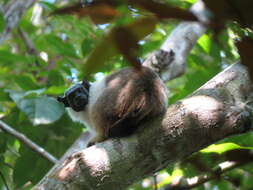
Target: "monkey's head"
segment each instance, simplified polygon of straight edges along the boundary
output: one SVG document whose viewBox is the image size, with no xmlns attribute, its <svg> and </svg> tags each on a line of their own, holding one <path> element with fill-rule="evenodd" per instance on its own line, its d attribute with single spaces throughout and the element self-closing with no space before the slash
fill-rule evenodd
<svg viewBox="0 0 253 190">
<path fill-rule="evenodd" d="M 86 105 L 88 104 L 89 93 L 89 89 L 90 85 L 88 82 L 88 81 L 85 80 L 81 83 L 83 84 L 76 84 L 67 90 L 65 91 L 64 96 L 61 96 L 57 97 L 57 100 L 62 103 L 63 103 L 65 107 L 71 107 L 74 111 L 79 112 L 84 110 Z"/>
</svg>

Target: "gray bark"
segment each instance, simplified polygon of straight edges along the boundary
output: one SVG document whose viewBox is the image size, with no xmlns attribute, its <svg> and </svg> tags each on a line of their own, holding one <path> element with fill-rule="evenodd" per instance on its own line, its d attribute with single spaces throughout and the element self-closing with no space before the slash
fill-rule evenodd
<svg viewBox="0 0 253 190">
<path fill-rule="evenodd" d="M 185 70 L 185 62 L 188 55 L 200 36 L 205 33 L 206 29 L 205 24 L 203 24 L 207 22 L 208 16 L 207 12 L 203 3 L 201 0 L 199 0 L 192 6 L 190 10 L 198 17 L 201 22 L 183 22 L 178 25 L 170 34 L 162 45 L 160 49 L 150 54 L 143 64 L 144 65 L 150 67 L 158 73 L 164 82 L 171 80 L 183 74 Z"/>
</svg>

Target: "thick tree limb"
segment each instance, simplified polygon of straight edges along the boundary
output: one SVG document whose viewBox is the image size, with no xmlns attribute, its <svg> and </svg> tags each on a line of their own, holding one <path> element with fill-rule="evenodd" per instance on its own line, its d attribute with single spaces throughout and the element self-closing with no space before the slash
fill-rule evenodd
<svg viewBox="0 0 253 190">
<path fill-rule="evenodd" d="M 13 136 L 17 139 L 24 144 L 33 151 L 37 153 L 44 158 L 49 161 L 53 163 L 56 163 L 58 160 L 44 149 L 36 144 L 25 136 L 25 135 L 17 131 L 13 128 L 8 125 L 2 121 L 0 119 L 0 130 L 1 130 Z"/>
<path fill-rule="evenodd" d="M 123 189 L 134 182 L 143 178 L 167 166 L 167 165 L 186 157 L 206 146 L 231 135 L 245 132 L 251 128 L 251 116 L 250 112 L 247 108 L 246 103 L 252 100 L 252 87 L 246 69 L 239 64 L 235 64 L 219 74 L 187 98 L 184 99 L 169 107 L 164 117 L 144 124 L 137 133 L 129 138 L 113 139 L 107 141 L 77 152 L 54 167 L 44 179 L 33 189 L 38 190 L 46 189 L 49 190 L 65 190 L 69 189 L 74 190 L 90 190 Z"/>
<path fill-rule="evenodd" d="M 5 20 L 5 27 L 4 31 L 0 34 L 0 44 L 1 44 L 5 41 L 12 30 L 14 28 L 17 26 L 24 13 L 25 13 L 27 9 L 31 7 L 37 0 L 12 0 L 8 2 L 8 3 L 1 11 L 3 12 Z"/>
</svg>

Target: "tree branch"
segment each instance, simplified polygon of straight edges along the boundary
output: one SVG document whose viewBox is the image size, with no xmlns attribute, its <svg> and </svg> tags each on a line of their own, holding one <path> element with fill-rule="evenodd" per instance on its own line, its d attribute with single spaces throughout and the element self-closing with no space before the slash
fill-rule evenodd
<svg viewBox="0 0 253 190">
<path fill-rule="evenodd" d="M 53 156 L 41 147 L 39 146 L 29 139 L 23 134 L 17 131 L 2 121 L 0 119 L 0 129 L 5 132 L 13 136 L 28 147 L 33 151 L 37 153 L 43 157 L 44 158 L 55 164 L 58 160 Z"/>
<path fill-rule="evenodd" d="M 220 178 L 224 173 L 228 171 L 242 166 L 253 162 L 253 151 L 250 149 L 234 149 L 236 150 L 231 150 L 224 153 L 223 156 L 228 160 L 226 161 L 221 163 L 216 167 L 209 171 L 208 173 L 197 176 L 190 178 L 182 178 L 160 189 L 161 190 L 188 190 L 201 185 L 209 181 L 216 179 L 220 179 Z"/>
<path fill-rule="evenodd" d="M 75 153 L 54 167 L 33 190 L 40 190 L 44 189 L 51 190 L 80 190 L 90 190 L 95 188 L 96 190 L 117 189 L 123 189 L 131 184 L 164 168 L 168 165 L 188 156 L 204 147 L 228 136 L 245 132 L 251 128 L 251 115 L 245 103 L 252 99 L 252 87 L 246 70 L 241 64 L 235 64 L 219 74 L 195 92 L 190 96 L 169 107 L 165 116 L 156 120 L 148 122 L 140 126 L 136 134 L 128 138 L 111 139 Z"/>
<path fill-rule="evenodd" d="M 226 161 L 219 164 L 218 167 L 214 168 L 211 172 L 211 173 L 206 174 L 196 177 L 184 179 L 179 180 L 179 182 L 174 184 L 173 183 L 162 188 L 160 189 L 163 190 L 189 190 L 193 188 L 201 185 L 207 182 L 215 179 L 224 173 L 238 167 L 242 166 L 242 163 L 234 161 Z"/>
<path fill-rule="evenodd" d="M 171 33 L 168 37 L 163 44 L 160 49 L 150 54 L 143 64 L 144 65 L 150 67 L 158 73 L 159 73 L 161 78 L 166 82 L 175 78 L 183 74 L 185 70 L 185 63 L 187 56 L 190 52 L 193 47 L 200 36 L 206 32 L 206 28 L 203 24 L 196 22 L 183 22 L 177 26 Z M 200 0 L 192 6 L 191 10 L 203 23 L 207 22 L 207 16 L 204 3 Z"/>
</svg>

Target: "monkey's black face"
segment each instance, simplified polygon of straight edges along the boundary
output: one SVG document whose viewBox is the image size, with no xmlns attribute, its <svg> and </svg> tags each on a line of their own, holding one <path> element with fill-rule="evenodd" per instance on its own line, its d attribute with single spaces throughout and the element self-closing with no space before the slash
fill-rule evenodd
<svg viewBox="0 0 253 190">
<path fill-rule="evenodd" d="M 64 96 L 58 97 L 57 99 L 58 101 L 63 103 L 65 107 L 71 107 L 74 111 L 79 112 L 84 110 L 86 105 L 88 104 L 89 93 L 89 89 L 90 88 L 86 89 L 83 84 L 77 84 L 73 86 L 64 93 Z"/>
</svg>

